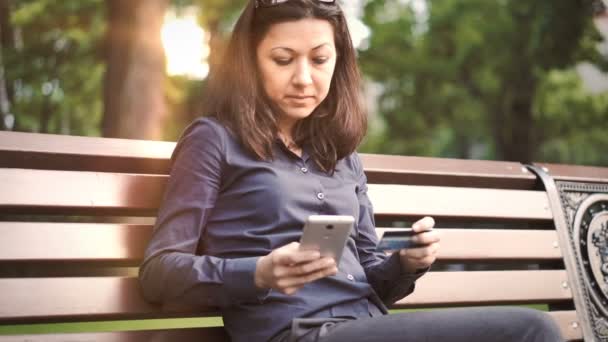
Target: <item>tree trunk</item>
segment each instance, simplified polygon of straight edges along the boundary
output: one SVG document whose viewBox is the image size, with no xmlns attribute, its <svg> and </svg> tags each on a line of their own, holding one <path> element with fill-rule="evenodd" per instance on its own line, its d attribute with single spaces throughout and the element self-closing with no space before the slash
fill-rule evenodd
<svg viewBox="0 0 608 342">
<path fill-rule="evenodd" d="M 209 67 L 209 75 L 212 75 L 216 71 L 218 66 L 221 62 L 227 43 L 226 37 L 221 32 L 219 19 L 209 19 L 205 28 L 206 33 L 209 37 L 209 55 L 207 59 Z M 204 102 L 204 97 L 197 93 L 190 98 L 186 115 L 186 121 L 189 122 L 200 116 L 210 114 L 205 112 L 206 108 L 206 104 Z M 203 93 L 207 84 L 208 77 L 207 80 L 202 81 L 201 86 L 200 93 Z"/>
<path fill-rule="evenodd" d="M 536 147 L 534 141 L 534 121 L 532 109 L 535 95 L 536 81 L 533 77 L 524 77 L 521 82 L 513 83 L 513 85 L 506 95 L 506 102 L 499 111 L 494 113 L 494 126 L 496 149 L 498 155 L 498 159 L 502 160 L 526 163 L 532 162 L 536 151 Z"/>
<path fill-rule="evenodd" d="M 10 22 L 10 10 L 9 1 L 0 1 L 0 130 L 12 130 L 14 126 L 14 116 L 10 113 L 12 93 L 7 82 L 2 52 L 5 47 L 12 46 L 13 34 Z"/>
<path fill-rule="evenodd" d="M 162 138 L 166 108 L 164 88 L 165 76 L 165 59 L 160 36 L 160 32 L 165 12 L 168 5 L 168 0 L 107 0 L 108 16 L 108 29 L 106 39 L 106 57 L 107 65 L 104 88 L 104 116 L 102 122 L 103 136 L 114 137 L 157 140 Z"/>
<path fill-rule="evenodd" d="M 512 60 L 511 68 L 503 69 L 502 74 L 503 90 L 500 94 L 500 108 L 499 112 L 502 116 L 502 120 L 495 120 L 496 144 L 496 149 L 499 159 L 524 163 L 531 163 L 536 151 L 536 147 L 533 142 L 534 125 L 533 112 L 533 106 L 538 80 L 534 69 L 541 61 L 528 52 L 532 43 L 530 41 L 533 37 L 532 23 L 534 22 L 534 13 L 529 2 L 511 2 L 511 13 L 515 21 L 521 23 L 518 27 L 518 32 L 511 44 Z"/>
</svg>

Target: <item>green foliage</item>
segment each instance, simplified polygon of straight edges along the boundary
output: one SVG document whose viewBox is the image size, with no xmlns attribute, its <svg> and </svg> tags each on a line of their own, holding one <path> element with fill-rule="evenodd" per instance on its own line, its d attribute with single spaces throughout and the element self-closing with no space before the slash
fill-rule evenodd
<svg viewBox="0 0 608 342">
<path fill-rule="evenodd" d="M 596 48 L 599 37 L 591 22 L 591 2 L 582 0 L 527 1 L 509 0 L 426 0 L 427 13 L 414 11 L 413 1 L 381 0 L 366 0 L 363 21 L 373 30 L 368 49 L 360 52 L 360 64 L 370 88 L 380 89 L 370 131 L 362 150 L 382 153 L 489 159 L 518 158 L 507 154 L 509 148 L 520 143 L 524 149 L 531 150 L 534 160 L 568 163 L 608 165 L 604 151 L 608 148 L 608 138 L 600 130 L 608 112 L 608 94 L 593 94 L 584 89 L 574 68 L 579 62 L 588 61 L 608 70 L 608 59 L 598 54 Z M 12 0 L 10 4 L 10 27 L 17 39 L 9 47 L 4 43 L 2 53 L 17 130 L 99 136 L 103 104 L 103 76 L 105 68 L 102 47 L 106 23 L 105 0 Z M 175 140 L 190 121 L 199 115 L 205 81 L 170 76 L 166 83 L 166 97 L 172 119 L 165 132 L 165 139 Z M 247 0 L 172 0 L 172 6 L 177 9 L 197 6 L 200 10 L 200 24 L 213 36 L 215 47 L 212 55 L 216 58 Z M 529 136 L 529 140 L 519 141 L 521 136 Z"/>
<path fill-rule="evenodd" d="M 364 145 L 363 150 L 386 153 L 486 159 L 527 158 L 513 152 L 530 149 L 533 159 L 568 163 L 607 164 L 602 152 L 608 147 L 607 142 L 599 133 L 593 141 L 596 145 L 586 144 L 575 149 L 570 145 L 576 138 L 587 134 L 580 120 L 570 121 L 566 108 L 581 116 L 598 118 L 608 111 L 602 97 L 586 93 L 580 85 L 555 83 L 556 72 L 563 72 L 576 79 L 572 69 L 578 62 L 589 60 L 604 66 L 606 62 L 595 49 L 599 36 L 593 27 L 590 2 L 574 0 L 538 1 L 497 0 L 427 1 L 428 13 L 414 11 L 411 1 L 369 0 L 366 4 L 364 22 L 373 30 L 369 49 L 361 52 L 360 63 L 366 77 L 383 87 L 378 102 L 378 118 L 381 122 Z M 577 104 L 565 107 L 563 102 L 574 96 Z M 546 87 L 559 87 L 560 94 L 550 91 Z M 518 141 L 521 136 L 528 137 L 529 141 Z M 558 131 L 566 125 L 569 131 Z"/>
<path fill-rule="evenodd" d="M 100 57 L 99 48 L 105 27 L 104 4 L 103 0 L 68 0 L 59 2 L 51 0 L 23 0 L 11 2 L 10 25 L 16 36 L 15 46 L 4 46 L 2 51 L 5 65 L 7 82 L 12 90 L 12 111 L 16 116 L 16 130 L 81 135 L 99 135 L 102 109 L 102 90 L 104 67 Z"/>
<path fill-rule="evenodd" d="M 608 122 L 608 93 L 594 95 L 582 87 L 580 78 L 573 70 L 561 71 L 556 70 L 549 73 L 540 87 L 535 110 L 536 118 L 543 130 L 543 143 L 539 148 L 545 162 L 564 162 L 576 164 L 601 165 L 608 165 L 608 156 L 605 152 L 608 145 L 608 134 L 606 134 L 606 122 Z"/>
<path fill-rule="evenodd" d="M 199 8 L 199 23 L 215 43 L 209 59 L 216 58 L 222 52 L 218 50 L 223 47 L 227 41 L 233 26 L 248 0 L 174 0 L 172 4 L 177 11 L 194 5 Z M 164 140 L 177 140 L 184 128 L 194 119 L 204 114 L 201 109 L 202 105 L 202 97 L 206 84 L 206 80 L 193 80 L 178 76 L 168 78 L 167 87 L 167 96 L 168 104 L 171 109 L 171 118 L 164 134 Z"/>
</svg>

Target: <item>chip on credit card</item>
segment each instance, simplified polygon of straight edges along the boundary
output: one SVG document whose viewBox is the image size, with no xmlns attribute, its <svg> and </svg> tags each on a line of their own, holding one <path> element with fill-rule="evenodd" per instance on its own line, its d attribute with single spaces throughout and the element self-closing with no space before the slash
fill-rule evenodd
<svg viewBox="0 0 608 342">
<path fill-rule="evenodd" d="M 385 231 L 382 237 L 377 246 L 377 251 L 385 252 L 390 251 L 396 251 L 401 249 L 405 249 L 419 247 L 420 245 L 414 242 L 413 237 L 417 234 L 411 229 L 401 229 L 396 231 L 389 230 Z"/>
</svg>

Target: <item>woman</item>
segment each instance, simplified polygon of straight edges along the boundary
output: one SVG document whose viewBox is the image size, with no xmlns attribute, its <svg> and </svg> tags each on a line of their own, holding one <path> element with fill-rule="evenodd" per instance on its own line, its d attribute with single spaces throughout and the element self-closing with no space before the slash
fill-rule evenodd
<svg viewBox="0 0 608 342">
<path fill-rule="evenodd" d="M 367 196 L 366 178 L 356 148 L 364 136 L 367 124 L 359 93 L 360 80 L 354 51 L 344 17 L 338 4 L 330 0 L 257 0 L 249 3 L 236 24 L 223 64 L 211 80 L 207 96 L 207 112 L 211 117 L 197 120 L 185 130 L 173 154 L 171 175 L 155 228 L 140 271 L 140 280 L 147 300 L 175 305 L 218 306 L 222 309 L 225 327 L 233 341 L 441 341 L 558 341 L 560 336 L 553 323 L 537 311 L 517 309 L 470 309 L 387 315 L 387 306 L 412 292 L 417 278 L 423 275 L 434 261 L 439 245 L 439 235 L 433 229 L 433 218 L 427 217 L 415 223 L 416 239 L 423 247 L 403 250 L 388 257 L 375 251 L 377 241 L 371 204 Z M 352 215 L 357 219 L 339 265 L 315 251 L 301 251 L 298 243 L 306 217 L 314 214 Z"/>
</svg>

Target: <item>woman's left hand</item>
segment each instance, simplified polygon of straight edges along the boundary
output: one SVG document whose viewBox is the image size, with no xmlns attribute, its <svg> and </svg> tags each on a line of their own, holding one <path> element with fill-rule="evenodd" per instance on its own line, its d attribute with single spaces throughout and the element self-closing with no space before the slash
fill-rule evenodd
<svg viewBox="0 0 608 342">
<path fill-rule="evenodd" d="M 419 270 L 427 268 L 435 262 L 437 253 L 440 247 L 439 243 L 440 239 L 439 233 L 433 229 L 435 222 L 432 217 L 426 217 L 414 223 L 412 227 L 416 234 L 413 238 L 414 242 L 420 245 L 420 247 L 405 249 L 401 249 L 399 252 L 402 269 L 408 273 L 414 273 Z"/>
</svg>

